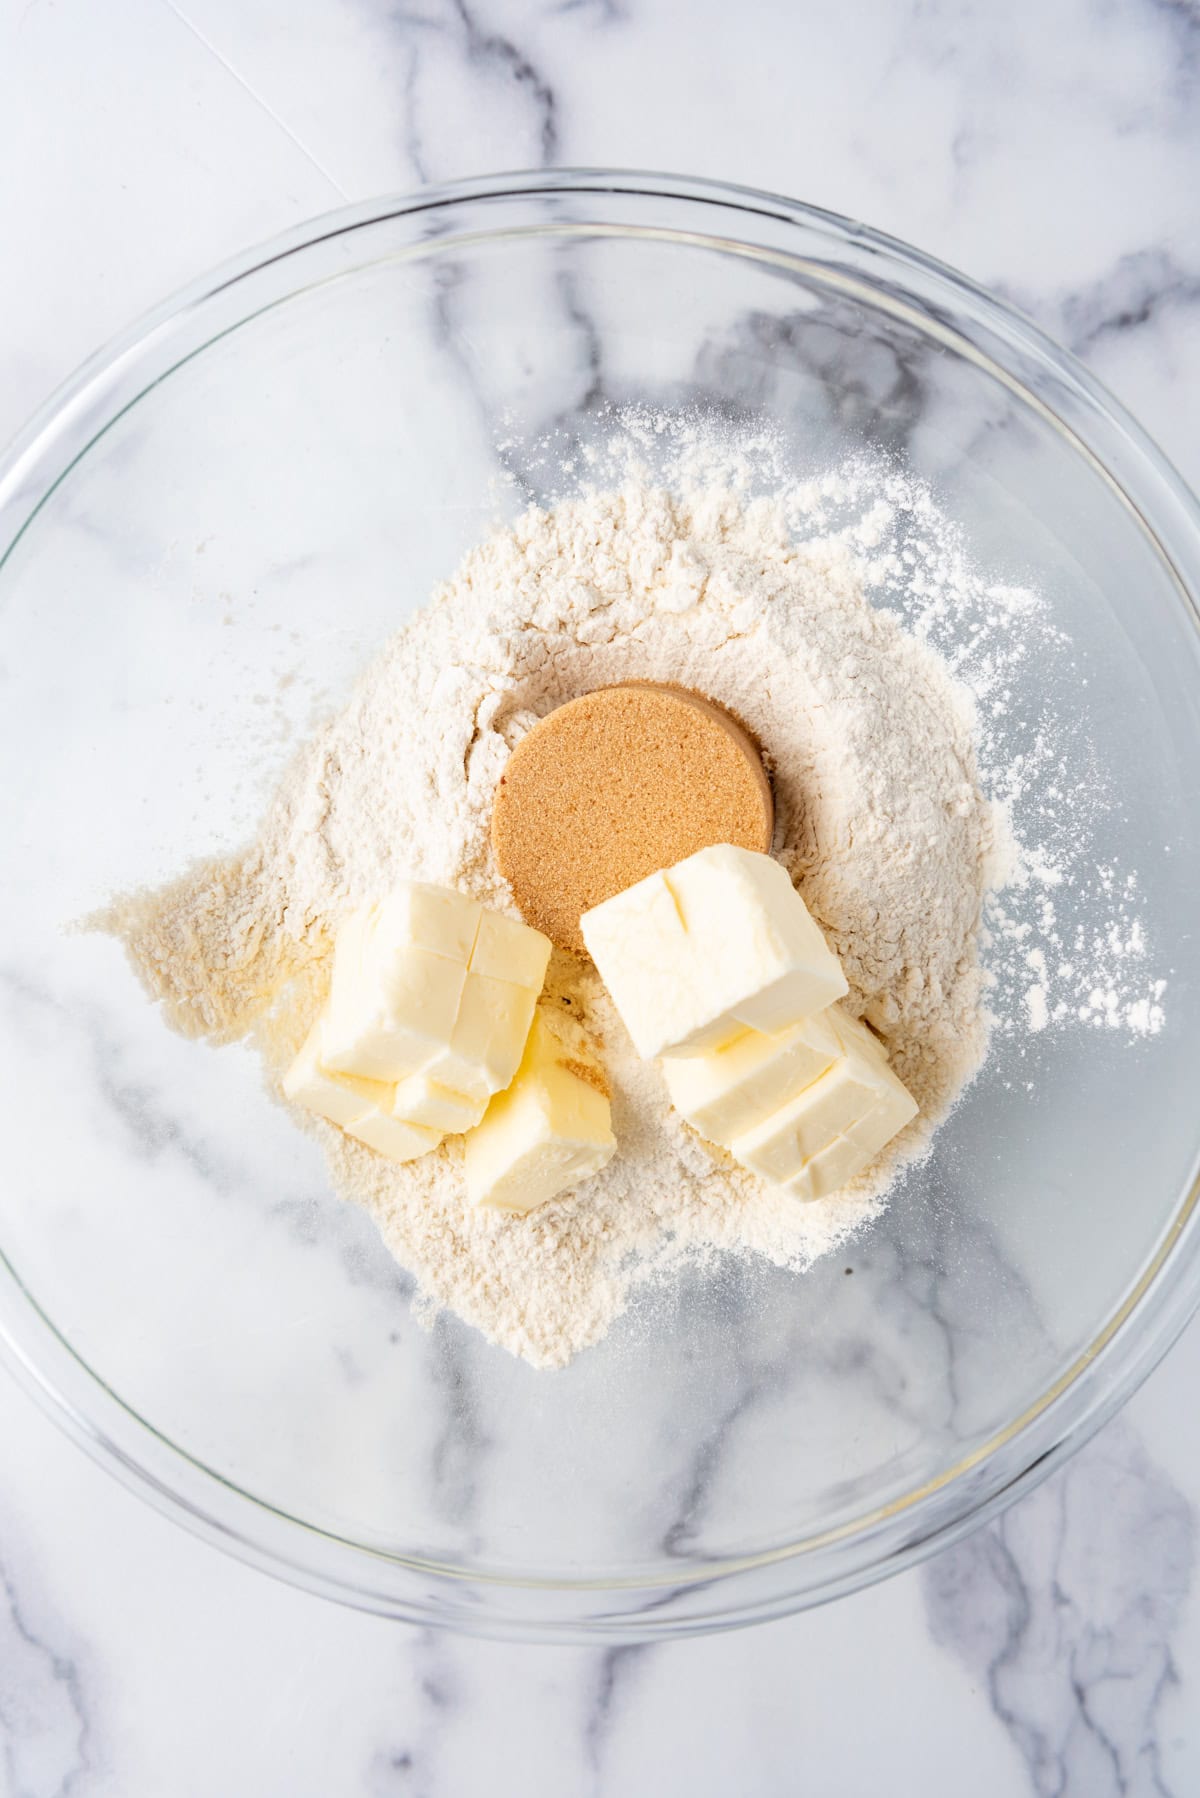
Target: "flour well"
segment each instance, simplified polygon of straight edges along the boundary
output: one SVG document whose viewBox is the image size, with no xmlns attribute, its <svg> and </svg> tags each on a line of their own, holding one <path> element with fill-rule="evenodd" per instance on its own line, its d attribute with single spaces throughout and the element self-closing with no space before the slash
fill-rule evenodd
<svg viewBox="0 0 1200 1798">
<path fill-rule="evenodd" d="M 611 1077 L 618 1157 L 581 1190 L 520 1219 L 468 1210 L 462 1196 L 459 1142 L 404 1167 L 387 1162 L 315 1120 L 337 1192 L 368 1207 L 395 1256 L 416 1275 L 426 1304 L 448 1305 L 492 1340 L 540 1366 L 557 1366 L 601 1337 L 641 1282 L 668 1274 L 684 1259 L 732 1249 L 801 1271 L 878 1214 L 899 1165 L 919 1155 L 984 1056 L 989 1028 L 978 948 L 985 895 L 1005 866 L 1006 820 L 980 790 L 977 700 L 927 639 L 867 589 L 880 583 L 862 528 L 799 539 L 797 495 L 753 498 L 708 474 L 675 492 L 639 477 L 535 511 L 489 537 L 377 657 L 345 707 L 298 755 L 253 845 L 237 858 L 196 868 L 169 888 L 120 901 L 97 922 L 121 936 L 141 977 L 178 1029 L 219 1042 L 253 1034 L 274 1083 L 322 997 L 332 933 L 348 908 L 405 877 L 446 883 L 511 910 L 488 845 L 492 795 L 510 750 L 533 721 L 582 691 L 629 678 L 683 683 L 731 708 L 766 748 L 778 810 L 774 846 L 844 964 L 852 1008 L 875 1024 L 922 1114 L 875 1168 L 836 1198 L 807 1206 L 783 1199 L 703 1144 L 671 1113 L 657 1067 L 639 1062 L 591 966 L 555 952 L 548 989 L 561 1008 L 586 1021 Z"/>
</svg>

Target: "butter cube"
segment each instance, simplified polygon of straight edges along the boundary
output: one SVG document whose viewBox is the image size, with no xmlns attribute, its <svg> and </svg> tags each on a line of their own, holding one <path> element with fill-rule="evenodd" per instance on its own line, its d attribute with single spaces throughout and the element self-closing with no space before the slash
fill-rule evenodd
<svg viewBox="0 0 1200 1798">
<path fill-rule="evenodd" d="M 848 1062 L 873 1069 L 880 1083 L 875 1104 L 845 1129 L 844 1135 L 859 1148 L 868 1160 L 878 1153 L 917 1113 L 920 1107 L 890 1067 L 882 1044 L 865 1024 L 834 1008 L 831 1014 Z"/>
<path fill-rule="evenodd" d="M 393 1115 L 402 1121 L 448 1134 L 461 1134 L 472 1128 L 481 1121 L 487 1106 L 487 1098 L 472 1099 L 465 1094 L 431 1079 L 425 1074 L 416 1074 L 398 1083 L 394 1090 Z"/>
<path fill-rule="evenodd" d="M 408 944 L 462 965 L 468 965 L 477 938 L 483 914 L 482 904 L 451 888 L 417 882 L 401 882 L 376 906 L 376 915 L 386 953 L 390 955 L 393 945 Z"/>
<path fill-rule="evenodd" d="M 451 1037 L 466 981 L 467 966 L 482 908 L 475 902 L 446 891 L 447 904 L 438 904 L 443 890 L 407 884 L 378 905 L 362 907 L 348 918 L 338 933 L 324 1039 L 326 1065 L 335 1070 L 393 1083 L 422 1070 Z"/>
<path fill-rule="evenodd" d="M 442 1140 L 442 1132 L 417 1127 L 380 1112 L 373 1112 L 353 1124 L 345 1126 L 345 1132 L 383 1156 L 401 1163 L 419 1158 L 438 1146 Z"/>
<path fill-rule="evenodd" d="M 405 882 L 378 905 L 361 908 L 346 921 L 338 935 L 324 1042 L 325 1063 L 332 1069 L 398 1085 L 396 1118 L 426 1127 L 466 1129 L 478 1120 L 487 1099 L 510 1082 L 519 1064 L 550 954 L 550 942 L 541 934 L 449 889 Z M 465 1120 L 449 1126 L 432 1120 L 453 1116 Z"/>
<path fill-rule="evenodd" d="M 551 949 L 550 940 L 537 930 L 493 910 L 483 909 L 469 964 L 472 972 L 482 977 L 505 981 L 525 988 L 538 995 L 543 987 Z"/>
<path fill-rule="evenodd" d="M 766 1116 L 773 1113 L 827 1071 L 842 1054 L 841 1044 L 827 1014 L 821 1013 L 772 1034 L 746 1030 L 717 1049 L 700 1056 L 668 1058 L 661 1065 L 673 1105 L 693 1128 L 709 1141 L 727 1146 Z"/>
<path fill-rule="evenodd" d="M 789 1101 L 736 1138 L 729 1145 L 736 1160 L 768 1180 L 785 1185 L 799 1197 L 815 1199 L 836 1190 L 863 1169 L 879 1151 L 918 1111 L 916 1103 L 889 1067 L 883 1047 L 867 1028 L 835 1009 L 828 1014 L 841 1046 L 841 1056 L 828 1070 Z"/>
<path fill-rule="evenodd" d="M 599 1171 L 616 1151 L 609 1102 L 602 1074 L 579 1039 L 542 1007 L 535 1014 L 520 1068 L 508 1089 L 493 1098 L 481 1124 L 466 1135 L 464 1161 L 468 1198 L 471 1204 L 524 1214 Z"/>
<path fill-rule="evenodd" d="M 318 1019 L 283 1079 L 281 1088 L 290 1100 L 332 1123 L 390 1158 L 402 1161 L 413 1159 L 435 1148 L 442 1139 L 440 1130 L 395 1128 L 392 1113 L 395 1092 L 390 1085 L 330 1070 L 322 1061 L 322 1022 Z"/>
<path fill-rule="evenodd" d="M 519 1066 L 534 1015 L 537 991 L 472 972 L 467 980 L 450 1040 L 423 1070 L 428 1078 L 477 1101 L 485 1101 L 509 1085 Z"/>
<path fill-rule="evenodd" d="M 725 844 L 703 850 L 587 911 L 580 920 L 584 940 L 641 1056 L 694 1056 L 719 1047 L 747 1028 L 771 1035 L 824 1008 L 849 990 L 839 964 L 783 867 L 771 857 Z"/>
<path fill-rule="evenodd" d="M 322 1027 L 319 1019 L 313 1026 L 281 1083 L 284 1094 L 295 1103 L 333 1123 L 343 1126 L 356 1121 L 372 1109 L 391 1111 L 392 1091 L 386 1084 L 341 1074 L 328 1068 L 322 1059 Z"/>
<path fill-rule="evenodd" d="M 784 1189 L 790 1196 L 803 1200 L 814 1200 L 828 1196 L 843 1187 L 868 1164 L 869 1159 L 849 1137 L 838 1136 L 823 1150 L 804 1164 L 798 1173 L 784 1185 Z"/>
</svg>

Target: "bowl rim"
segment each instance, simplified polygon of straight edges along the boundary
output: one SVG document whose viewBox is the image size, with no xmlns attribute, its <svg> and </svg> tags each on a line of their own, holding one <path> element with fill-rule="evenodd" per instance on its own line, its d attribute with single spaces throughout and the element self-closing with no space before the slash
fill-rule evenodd
<svg viewBox="0 0 1200 1798">
<path fill-rule="evenodd" d="M 1196 1169 L 1148 1265 L 1093 1341 L 1024 1412 L 932 1481 L 841 1526 L 769 1550 L 696 1564 L 664 1563 L 660 1578 L 533 1576 L 384 1553 L 297 1518 L 231 1482 L 159 1433 L 87 1366 L 28 1291 L 0 1248 L 0 1358 L 49 1415 L 103 1466 L 166 1514 L 245 1561 L 311 1591 L 381 1614 L 509 1638 L 632 1641 L 738 1626 L 826 1601 L 911 1565 L 997 1514 L 1078 1448 L 1123 1404 L 1168 1350 L 1200 1304 L 1200 1172 Z M 985 363 L 1058 427 L 1132 510 L 1170 572 L 1194 627 L 1200 630 L 1200 604 L 1180 565 L 1200 566 L 1200 505 L 1167 458 L 1102 383 L 1018 309 L 941 261 L 883 232 L 805 202 L 736 184 L 639 170 L 570 168 L 495 174 L 338 207 L 225 261 L 161 302 L 104 345 L 48 397 L 0 458 L 0 571 L 57 486 L 132 401 L 105 412 L 104 400 L 155 345 L 207 304 L 275 264 L 368 227 L 479 203 L 593 196 L 726 210 L 734 217 L 803 231 L 869 255 L 896 284 L 886 290 L 913 305 L 923 329 L 950 335 L 957 350 Z M 609 1595 L 619 1601 L 601 1612 L 539 1610 L 537 1593 Z M 818 1575 L 763 1594 L 745 1576 L 781 1565 Z M 1047 378 L 1054 404 L 1011 370 L 1014 358 Z M 736 249 L 759 249 L 752 236 L 699 240 Z M 80 448 L 70 442 L 92 414 L 103 420 Z M 922 287 L 952 303 L 945 312 L 913 293 Z M 801 267 L 811 256 L 779 251 L 782 262 Z M 666 225 L 656 235 L 683 235 Z"/>
</svg>

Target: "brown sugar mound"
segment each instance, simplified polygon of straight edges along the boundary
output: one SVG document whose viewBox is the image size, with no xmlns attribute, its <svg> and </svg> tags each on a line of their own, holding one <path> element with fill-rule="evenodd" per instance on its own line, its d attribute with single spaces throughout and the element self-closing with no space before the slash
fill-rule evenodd
<svg viewBox="0 0 1200 1798">
<path fill-rule="evenodd" d="M 774 822 L 772 793 L 758 746 L 744 728 L 718 705 L 685 689 L 649 683 L 629 683 L 597 690 L 563 705 L 536 724 L 512 753 L 496 792 L 491 836 L 498 864 L 525 919 L 563 948 L 585 954 L 579 923 L 581 913 L 653 873 L 715 843 L 730 843 L 764 853 L 770 849 Z"/>
</svg>

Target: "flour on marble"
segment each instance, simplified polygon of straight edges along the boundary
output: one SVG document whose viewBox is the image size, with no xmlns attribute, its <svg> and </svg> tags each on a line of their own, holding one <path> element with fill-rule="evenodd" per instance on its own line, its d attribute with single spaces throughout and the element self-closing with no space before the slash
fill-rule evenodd
<svg viewBox="0 0 1200 1798">
<path fill-rule="evenodd" d="M 854 1008 L 876 1025 L 922 1113 L 875 1167 L 833 1199 L 806 1206 L 785 1201 L 691 1134 L 670 1110 L 658 1069 L 639 1061 L 593 969 L 556 953 L 548 990 L 595 1034 L 613 1086 L 618 1157 L 582 1189 L 519 1219 L 470 1209 L 463 1203 L 458 1140 L 404 1167 L 387 1162 L 318 1120 L 302 1120 L 324 1143 L 335 1189 L 369 1208 L 394 1255 L 417 1276 L 424 1308 L 448 1305 L 491 1339 L 539 1366 L 559 1366 L 605 1333 L 641 1284 L 723 1251 L 749 1252 L 800 1272 L 878 1214 L 899 1168 L 918 1156 L 983 1059 L 990 1025 L 980 955 L 985 899 L 1006 880 L 1054 884 L 1034 854 L 1016 849 L 1005 802 L 984 797 L 977 763 L 982 689 L 955 674 L 935 640 L 943 588 L 907 556 L 896 497 L 875 492 L 850 525 L 834 525 L 825 509 L 855 503 L 854 481 L 753 492 L 745 470 L 770 468 L 761 447 L 730 456 L 699 435 L 681 442 L 669 482 L 636 465 L 636 429 L 616 470 L 594 456 L 582 473 L 615 478 L 532 511 L 490 536 L 383 650 L 346 705 L 299 754 L 253 845 L 236 859 L 195 869 L 169 888 L 118 902 L 99 922 L 123 938 L 137 970 L 176 1028 L 217 1041 L 253 1035 L 275 1083 L 322 997 L 333 931 L 350 906 L 407 876 L 452 884 L 493 905 L 511 907 L 489 851 L 491 798 L 510 749 L 534 720 L 581 691 L 624 678 L 675 679 L 729 705 L 767 748 L 778 810 L 775 847 L 844 963 Z M 897 567 L 916 615 L 880 601 Z M 1004 602 L 1006 630 L 1027 605 L 1023 597 Z"/>
</svg>

